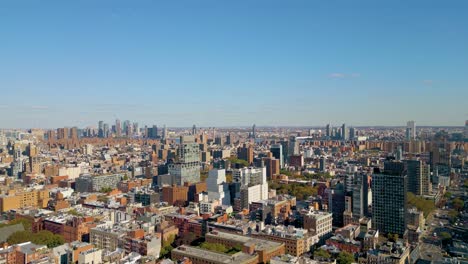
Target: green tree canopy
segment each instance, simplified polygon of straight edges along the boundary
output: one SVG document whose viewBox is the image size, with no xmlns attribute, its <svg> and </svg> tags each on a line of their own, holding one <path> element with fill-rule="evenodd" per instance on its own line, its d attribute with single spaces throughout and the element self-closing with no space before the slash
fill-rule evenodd
<svg viewBox="0 0 468 264">
<path fill-rule="evenodd" d="M 461 199 L 457 197 L 458 198 L 453 199 L 452 203 L 454 208 L 455 209 L 459 211 L 463 209 L 464 207 L 464 201 Z"/>
<path fill-rule="evenodd" d="M 47 245 L 47 247 L 52 248 L 64 244 L 64 240 L 63 236 L 54 234 L 51 231 L 43 230 L 37 233 L 33 233 L 30 231 L 18 231 L 14 233 L 8 237 L 7 242 L 10 244 L 17 244 L 26 242 L 30 241 L 33 243 L 40 245 Z"/>
<path fill-rule="evenodd" d="M 331 257 L 330 253 L 327 251 L 323 249 L 320 248 L 314 251 L 314 258 L 319 258 L 330 259 Z"/>
<path fill-rule="evenodd" d="M 408 200 L 408 204 L 417 208 L 418 210 L 423 212 L 425 217 L 426 217 L 433 211 L 434 211 L 436 207 L 434 201 L 418 196 L 417 196 L 410 192 L 408 192 L 407 195 Z"/>
<path fill-rule="evenodd" d="M 441 232 L 439 235 L 441 239 L 443 244 L 446 245 L 450 244 L 452 240 L 452 235 L 451 237 L 450 233 L 446 232 Z"/>
<path fill-rule="evenodd" d="M 343 251 L 341 252 L 340 252 L 337 258 L 337 263 L 340 264 L 350 264 L 354 262 L 354 255 L 350 253 Z"/>
</svg>

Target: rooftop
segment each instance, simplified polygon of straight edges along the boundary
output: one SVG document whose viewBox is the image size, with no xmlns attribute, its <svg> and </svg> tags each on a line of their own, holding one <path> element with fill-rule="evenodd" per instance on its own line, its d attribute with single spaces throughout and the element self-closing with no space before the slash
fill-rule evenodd
<svg viewBox="0 0 468 264">
<path fill-rule="evenodd" d="M 203 257 L 207 261 L 211 260 L 212 261 L 220 262 L 225 263 L 240 263 L 256 258 L 256 255 L 251 255 L 240 252 L 230 255 L 225 254 L 193 247 L 183 245 L 173 250 L 173 252 L 180 253 L 188 256 L 199 257 Z"/>
<path fill-rule="evenodd" d="M 251 237 L 240 235 L 230 233 L 215 231 L 213 231 L 209 233 L 205 236 L 211 236 L 218 237 L 229 240 L 238 242 L 239 243 L 250 245 L 255 245 L 255 249 L 258 250 L 268 250 L 276 248 L 282 245 L 282 243 L 279 243 Z"/>
</svg>

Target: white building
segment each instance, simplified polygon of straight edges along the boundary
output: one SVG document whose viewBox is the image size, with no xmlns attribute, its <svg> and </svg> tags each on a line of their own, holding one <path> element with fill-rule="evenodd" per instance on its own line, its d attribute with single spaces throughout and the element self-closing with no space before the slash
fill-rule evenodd
<svg viewBox="0 0 468 264">
<path fill-rule="evenodd" d="M 78 257 L 78 264 L 98 264 L 103 263 L 102 258 L 102 250 L 94 248 L 89 250 L 81 252 L 80 253 Z"/>
<path fill-rule="evenodd" d="M 217 170 L 219 169 L 214 169 L 209 171 L 209 175 L 206 181 L 207 185 L 208 199 L 211 201 L 215 200 L 219 201 L 223 205 L 230 205 L 230 196 L 229 187 L 226 181 L 225 170 L 223 169 Z"/>
<path fill-rule="evenodd" d="M 251 167 L 247 168 L 237 169 L 233 170 L 233 181 L 241 183 L 242 186 L 250 186 L 267 183 L 266 171 L 266 167 L 258 168 L 254 168 Z"/>
</svg>

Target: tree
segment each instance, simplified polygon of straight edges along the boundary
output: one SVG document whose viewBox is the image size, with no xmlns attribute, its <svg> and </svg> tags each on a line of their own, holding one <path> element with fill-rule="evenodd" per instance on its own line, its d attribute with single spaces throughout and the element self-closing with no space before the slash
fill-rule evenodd
<svg viewBox="0 0 468 264">
<path fill-rule="evenodd" d="M 113 189 L 110 187 L 102 187 L 100 191 L 102 193 L 108 193 L 112 191 Z"/>
<path fill-rule="evenodd" d="M 451 243 L 452 239 L 452 236 L 447 232 L 441 232 L 439 235 L 442 241 L 443 246 L 444 245 L 447 245 Z"/>
<path fill-rule="evenodd" d="M 325 259 L 330 259 L 331 257 L 330 253 L 327 251 L 323 249 L 320 248 L 314 251 L 314 258 Z"/>
<path fill-rule="evenodd" d="M 176 235 L 172 235 L 167 238 L 167 239 L 163 241 L 162 246 L 160 253 L 160 257 L 169 257 L 170 253 L 173 249 L 172 243 L 173 244 L 174 242 L 176 237 L 174 236 Z"/>
<path fill-rule="evenodd" d="M 407 195 L 408 200 L 408 204 L 417 208 L 418 210 L 423 212 L 425 217 L 427 217 L 431 211 L 432 212 L 436 207 L 434 201 L 433 201 L 417 196 L 410 192 L 408 192 Z"/>
<path fill-rule="evenodd" d="M 354 262 L 354 255 L 350 253 L 343 251 L 341 252 L 340 252 L 337 258 L 337 264 L 350 264 Z"/>
<path fill-rule="evenodd" d="M 41 245 L 45 245 L 49 248 L 51 248 L 64 244 L 64 239 L 61 235 L 53 234 L 51 231 L 43 230 L 37 233 L 31 233 L 31 231 L 18 231 L 9 236 L 7 240 L 8 244 L 17 244 L 26 242 L 30 241 L 33 243 Z"/>
<path fill-rule="evenodd" d="M 389 233 L 387 236 L 390 241 L 393 242 L 397 242 L 398 238 L 399 238 L 398 234 L 393 234 Z"/>
<path fill-rule="evenodd" d="M 459 212 L 456 210 L 450 210 L 448 213 L 448 217 L 450 221 L 451 222 L 453 223 L 459 215 Z"/>
<path fill-rule="evenodd" d="M 26 242 L 31 240 L 31 235 L 32 235 L 30 231 L 17 231 L 10 235 L 7 240 L 8 244 L 18 244 Z"/>
<path fill-rule="evenodd" d="M 464 208 L 464 201 L 457 197 L 458 198 L 456 198 L 452 201 L 453 205 L 454 208 L 459 211 Z"/>
</svg>

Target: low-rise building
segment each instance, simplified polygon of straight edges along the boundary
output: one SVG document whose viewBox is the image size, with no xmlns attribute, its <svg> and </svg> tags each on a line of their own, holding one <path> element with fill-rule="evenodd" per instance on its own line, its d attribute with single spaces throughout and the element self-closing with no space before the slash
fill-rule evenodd
<svg viewBox="0 0 468 264">
<path fill-rule="evenodd" d="M 215 243 L 224 245 L 229 248 L 233 247 L 238 246 L 242 247 L 242 252 L 250 254 L 256 253 L 259 257 L 258 261 L 262 263 L 268 262 L 272 257 L 285 254 L 285 247 L 284 243 L 280 243 L 241 235 L 223 232 L 215 231 L 206 234 L 205 237 L 207 242 L 211 243 Z"/>
<path fill-rule="evenodd" d="M 247 254 L 243 252 L 238 252 L 232 255 L 225 254 L 184 245 L 171 250 L 171 258 L 177 260 L 181 260 L 185 258 L 189 258 L 192 264 L 198 264 L 254 264 L 259 263 L 259 256 L 256 254 Z"/>
<path fill-rule="evenodd" d="M 332 231 L 332 213 L 321 211 L 312 210 L 303 215 L 304 229 L 311 230 L 323 241 L 331 235 Z"/>
</svg>

